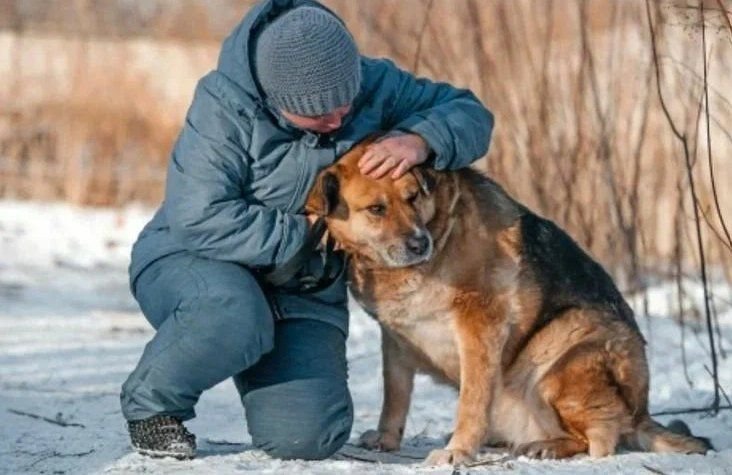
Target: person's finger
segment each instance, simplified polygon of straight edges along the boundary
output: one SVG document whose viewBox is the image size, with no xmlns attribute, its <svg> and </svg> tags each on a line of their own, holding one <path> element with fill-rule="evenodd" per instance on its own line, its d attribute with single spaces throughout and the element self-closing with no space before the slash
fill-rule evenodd
<svg viewBox="0 0 732 475">
<path fill-rule="evenodd" d="M 360 169 L 362 167 L 371 160 L 375 152 L 375 148 L 373 146 L 369 146 L 364 153 L 359 159 L 357 164 Z"/>
<path fill-rule="evenodd" d="M 359 167 L 362 174 L 368 174 L 382 164 L 389 156 L 388 151 L 380 150 L 373 153 L 369 159 L 369 160 L 360 165 Z"/>
<path fill-rule="evenodd" d="M 359 167 L 362 174 L 366 175 L 368 174 L 382 164 L 386 157 L 373 156 L 370 160 Z"/>
<path fill-rule="evenodd" d="M 382 177 L 390 171 L 399 164 L 399 160 L 393 156 L 389 156 L 383 161 L 379 167 L 368 173 L 369 177 L 377 179 Z"/>
<path fill-rule="evenodd" d="M 397 179 L 404 175 L 412 166 L 407 160 L 402 160 L 392 173 L 391 178 L 393 179 Z"/>
<path fill-rule="evenodd" d="M 365 153 L 361 157 L 358 162 L 358 166 L 361 167 L 372 160 L 376 157 L 385 155 L 386 149 L 378 143 L 375 143 L 368 146 Z"/>
</svg>

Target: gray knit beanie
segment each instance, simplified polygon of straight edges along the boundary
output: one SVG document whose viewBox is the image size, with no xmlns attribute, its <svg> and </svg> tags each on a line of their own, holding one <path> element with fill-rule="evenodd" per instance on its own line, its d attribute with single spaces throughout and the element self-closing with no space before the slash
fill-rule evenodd
<svg viewBox="0 0 732 475">
<path fill-rule="evenodd" d="M 312 116 L 326 114 L 337 108 L 351 103 L 359 90 L 361 77 L 359 53 L 353 38 L 340 20 L 322 8 L 303 6 L 290 10 L 265 27 L 257 40 L 255 56 L 257 77 L 270 103 L 278 108 L 297 115 Z"/>
</svg>

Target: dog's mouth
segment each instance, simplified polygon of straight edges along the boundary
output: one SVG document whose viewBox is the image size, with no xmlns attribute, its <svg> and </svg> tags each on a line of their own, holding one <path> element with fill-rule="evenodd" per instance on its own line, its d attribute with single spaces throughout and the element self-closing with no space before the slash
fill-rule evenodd
<svg viewBox="0 0 732 475">
<path fill-rule="evenodd" d="M 434 247 L 433 240 L 429 232 L 419 236 L 409 238 L 404 241 L 386 247 L 382 255 L 385 262 L 388 267 L 407 267 L 423 263 L 429 261 L 433 255 Z"/>
</svg>

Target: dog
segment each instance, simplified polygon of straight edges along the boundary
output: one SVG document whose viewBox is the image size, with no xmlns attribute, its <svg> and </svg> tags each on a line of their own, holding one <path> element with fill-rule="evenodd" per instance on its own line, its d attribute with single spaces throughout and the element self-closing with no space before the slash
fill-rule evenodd
<svg viewBox="0 0 732 475">
<path fill-rule="evenodd" d="M 416 167 L 399 179 L 373 179 L 361 174 L 356 164 L 370 141 L 361 143 L 319 174 L 307 200 L 306 211 L 324 218 L 328 232 L 349 259 L 349 289 L 356 300 L 380 325 L 382 336 L 384 399 L 378 429 L 362 434 L 360 442 L 365 447 L 382 450 L 399 450 L 417 370 L 459 389 L 456 425 L 445 449 L 433 450 L 425 461 L 431 465 L 468 463 L 483 444 L 509 444 L 514 454 L 540 458 L 566 458 L 582 452 L 596 458 L 611 455 L 621 443 L 630 449 L 662 452 L 703 453 L 712 448 L 706 439 L 674 432 L 651 419 L 648 410 L 649 375 L 643 339 L 632 312 L 608 274 L 553 222 L 543 219 L 509 196 L 497 183 L 472 168 L 440 172 L 427 167 Z"/>
</svg>

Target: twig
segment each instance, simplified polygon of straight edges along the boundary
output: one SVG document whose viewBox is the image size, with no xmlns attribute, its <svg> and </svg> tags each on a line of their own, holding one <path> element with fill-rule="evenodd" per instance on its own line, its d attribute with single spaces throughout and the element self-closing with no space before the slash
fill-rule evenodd
<svg viewBox="0 0 732 475">
<path fill-rule="evenodd" d="M 713 232 L 714 236 L 717 237 L 718 241 L 732 254 L 732 245 L 726 241 L 725 236 L 724 238 L 716 228 L 710 217 L 708 216 L 706 211 L 702 208 L 700 208 L 701 214 L 707 224 L 709 229 Z"/>
<path fill-rule="evenodd" d="M 649 471 L 656 474 L 662 475 L 666 475 L 665 472 L 661 471 L 661 470 L 650 466 L 645 464 L 642 464 L 643 467 Z"/>
<path fill-rule="evenodd" d="M 727 402 L 729 406 L 732 406 L 732 402 L 723 387 L 720 384 L 719 389 L 722 395 Z M 703 365 L 708 374 L 711 376 L 712 374 L 708 367 L 705 365 Z"/>
<path fill-rule="evenodd" d="M 731 35 L 732 35 L 732 23 L 729 18 L 727 14 L 728 14 L 727 10 L 724 7 L 722 0 L 717 0 L 717 4 L 719 7 L 721 15 L 722 15 L 726 22 L 726 24 L 729 30 Z"/>
<path fill-rule="evenodd" d="M 375 463 L 373 459 L 365 457 L 362 457 L 354 455 L 341 452 L 340 452 L 336 455 L 338 455 L 345 458 L 364 462 Z"/>
<path fill-rule="evenodd" d="M 424 457 L 416 457 L 411 455 L 403 454 L 396 452 L 383 452 L 392 458 L 397 458 L 413 460 L 419 461 L 424 459 Z M 357 455 L 343 452 L 339 450 L 338 455 L 342 456 L 356 460 L 370 462 L 381 462 L 372 458 L 364 457 Z M 343 444 L 348 447 L 352 447 L 361 450 L 368 450 L 351 443 Z"/>
<path fill-rule="evenodd" d="M 47 454 L 32 462 L 28 467 L 33 467 L 39 463 L 48 459 L 53 458 L 79 457 L 83 457 L 95 452 L 95 449 L 90 449 L 89 451 L 77 453 L 70 453 L 66 454 L 64 453 L 60 453 L 54 450 Z"/>
<path fill-rule="evenodd" d="M 683 248 L 680 237 L 680 217 L 678 212 L 674 220 L 675 236 L 674 254 L 676 267 L 675 278 L 677 290 L 677 301 L 679 313 L 679 322 L 681 338 L 680 345 L 683 370 L 685 378 L 689 387 L 693 387 L 693 383 L 689 375 L 685 344 L 685 315 L 683 302 L 684 296 L 684 289 L 682 279 L 682 272 L 681 265 Z M 682 190 L 679 184 L 677 184 L 679 195 L 678 194 L 679 202 L 678 206 L 683 210 Z"/>
<path fill-rule="evenodd" d="M 479 466 L 494 465 L 499 465 L 504 463 L 508 461 L 514 460 L 514 457 L 510 455 L 508 455 L 495 459 L 488 459 L 478 460 L 464 464 L 466 468 L 471 468 Z"/>
<path fill-rule="evenodd" d="M 246 443 L 242 442 L 231 442 L 223 440 L 217 440 L 205 439 L 206 443 L 210 445 L 227 446 L 238 446 L 247 445 Z"/>
<path fill-rule="evenodd" d="M 700 255 L 701 273 L 703 281 L 705 312 L 709 341 L 712 363 L 712 375 L 715 386 L 715 398 L 714 403 L 715 413 L 718 409 L 720 400 L 719 395 L 719 383 L 717 362 L 714 335 L 710 305 L 710 298 L 707 285 L 705 255 L 704 257 L 699 218 L 698 200 L 694 197 L 694 208 L 698 243 Z M 709 120 L 709 112 L 707 71 L 706 48 L 706 30 L 704 14 L 704 1 L 700 1 L 700 9 L 702 36 L 702 45 L 703 49 L 702 54 L 704 61 L 704 89 L 706 101 L 707 137 L 707 141 L 709 161 L 709 166 L 712 166 L 710 125 Z M 727 236 L 732 243 L 726 225 L 718 207 L 719 218 Z M 694 194 L 694 185 L 691 170 L 688 169 L 691 190 Z M 715 202 L 718 206 L 716 190 L 712 171 L 712 188 L 714 191 Z"/>
<path fill-rule="evenodd" d="M 59 414 L 56 419 L 52 419 L 47 417 L 42 416 L 17 410 L 13 409 L 8 409 L 8 412 L 18 415 L 23 416 L 29 417 L 35 419 L 44 421 L 53 424 L 64 427 L 77 427 L 86 428 L 83 424 L 64 421 Z"/>
<path fill-rule="evenodd" d="M 432 423 L 432 419 L 428 419 L 422 430 L 413 436 L 411 440 L 419 439 L 417 438 L 422 437 L 426 436 L 428 429 Z"/>
<path fill-rule="evenodd" d="M 717 307 L 715 300 L 715 294 L 711 292 L 710 299 L 710 303 L 712 311 L 717 339 L 717 347 L 723 360 L 727 357 L 726 351 L 724 348 L 723 344 L 725 340 L 721 332 Z"/>
<path fill-rule="evenodd" d="M 649 414 L 652 416 L 669 415 L 673 415 L 686 414 L 708 412 L 713 411 L 714 408 L 710 407 L 703 408 L 691 408 L 660 411 Z M 723 405 L 716 408 L 719 410 L 727 410 L 732 409 L 732 405 Z"/>
<path fill-rule="evenodd" d="M 54 451 L 52 455 L 52 457 L 64 458 L 67 457 L 83 457 L 91 454 L 95 452 L 95 449 L 91 449 L 85 452 L 73 453 L 61 453 Z"/>
</svg>

